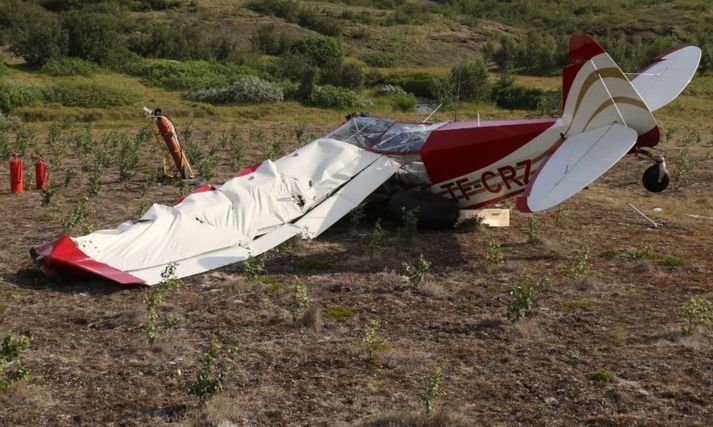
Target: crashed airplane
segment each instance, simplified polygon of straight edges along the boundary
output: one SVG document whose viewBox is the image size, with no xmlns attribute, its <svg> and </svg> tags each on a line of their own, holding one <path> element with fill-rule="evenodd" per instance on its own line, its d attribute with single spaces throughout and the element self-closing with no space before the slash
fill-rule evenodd
<svg viewBox="0 0 713 427">
<path fill-rule="evenodd" d="M 157 284 L 166 265 L 177 263 L 177 277 L 191 276 L 260 255 L 295 236 L 316 238 L 378 190 L 389 195 L 392 207 L 418 208 L 419 221 L 438 229 L 453 225 L 459 209 L 480 208 L 514 196 L 520 212 L 540 212 L 564 202 L 603 174 L 627 153 L 647 156 L 654 164 L 645 171 L 643 183 L 649 191 L 660 192 L 667 186 L 669 178 L 664 159 L 649 150 L 659 142 L 659 130 L 652 112 L 674 100 L 689 83 L 697 69 L 702 51 L 693 45 L 663 54 L 648 68 L 629 80 L 602 47 L 587 34 L 572 35 L 569 56 L 572 63 L 563 69 L 563 112 L 561 118 L 486 122 L 404 123 L 366 115 L 355 115 L 325 137 L 316 140 L 275 161 L 267 160 L 218 187 L 202 186 L 174 206 L 154 205 L 137 221 L 126 222 L 115 228 L 73 238 L 65 236 L 30 250 L 34 262 L 46 273 L 61 272 L 99 276 L 121 284 Z"/>
</svg>

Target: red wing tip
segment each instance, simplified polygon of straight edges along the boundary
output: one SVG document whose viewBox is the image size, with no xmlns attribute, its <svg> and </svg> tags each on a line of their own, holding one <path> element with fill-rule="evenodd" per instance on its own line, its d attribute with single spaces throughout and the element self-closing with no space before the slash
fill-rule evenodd
<svg viewBox="0 0 713 427">
<path fill-rule="evenodd" d="M 130 274 L 95 260 L 87 255 L 79 249 L 74 241 L 68 236 L 64 235 L 53 241 L 30 249 L 30 254 L 35 264 L 46 274 L 51 274 L 55 272 L 64 272 L 76 276 L 89 276 L 100 277 L 123 285 L 136 284 L 145 284 L 145 281 Z"/>
</svg>

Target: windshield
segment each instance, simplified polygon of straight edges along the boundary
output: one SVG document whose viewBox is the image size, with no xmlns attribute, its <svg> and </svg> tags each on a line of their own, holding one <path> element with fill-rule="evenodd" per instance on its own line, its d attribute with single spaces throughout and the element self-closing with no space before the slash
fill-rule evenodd
<svg viewBox="0 0 713 427">
<path fill-rule="evenodd" d="M 420 150 L 432 131 L 444 125 L 445 123 L 427 124 L 405 123 L 396 123 L 389 128 L 381 137 L 378 142 L 371 146 L 371 149 L 375 150 L 391 152 L 414 152 Z"/>
<path fill-rule="evenodd" d="M 374 144 L 378 139 L 394 122 L 392 121 L 376 117 L 354 117 L 329 134 L 327 137 L 352 144 L 362 148 L 368 148 Z"/>
<path fill-rule="evenodd" d="M 432 124 L 410 123 L 402 123 L 375 117 L 354 117 L 332 132 L 327 137 L 335 139 L 355 145 L 362 148 L 380 151 L 398 153 L 410 153 L 419 151 L 428 138 L 432 131 L 444 125 L 446 122 Z"/>
</svg>

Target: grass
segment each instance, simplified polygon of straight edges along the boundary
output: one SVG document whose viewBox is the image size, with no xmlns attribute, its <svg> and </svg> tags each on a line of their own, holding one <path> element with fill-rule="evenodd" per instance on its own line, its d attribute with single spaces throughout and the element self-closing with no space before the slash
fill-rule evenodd
<svg viewBox="0 0 713 427">
<path fill-rule="evenodd" d="M 582 300 L 571 300 L 569 301 L 564 301 L 559 303 L 559 307 L 564 311 L 569 312 L 573 312 L 584 311 L 590 309 L 596 305 L 596 303 L 592 301 Z"/>
<path fill-rule="evenodd" d="M 350 307 L 344 306 L 337 306 L 326 309 L 322 312 L 322 316 L 327 318 L 338 319 L 342 319 L 352 317 L 354 316 L 359 312 L 355 309 Z"/>
</svg>

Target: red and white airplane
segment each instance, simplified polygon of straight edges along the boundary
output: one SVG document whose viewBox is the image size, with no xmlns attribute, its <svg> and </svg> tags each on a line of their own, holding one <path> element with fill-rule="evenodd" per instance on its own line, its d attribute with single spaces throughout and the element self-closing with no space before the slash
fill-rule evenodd
<svg viewBox="0 0 713 427">
<path fill-rule="evenodd" d="M 416 208 L 420 223 L 442 228 L 454 224 L 459 209 L 480 208 L 514 196 L 520 212 L 539 212 L 560 204 L 601 176 L 627 153 L 644 154 L 655 163 L 644 173 L 643 184 L 652 192 L 662 191 L 670 180 L 663 158 L 648 151 L 659 142 L 659 130 L 652 113 L 676 98 L 695 75 L 701 55 L 699 47 L 685 47 L 660 55 L 650 67 L 629 80 L 602 47 L 587 34 L 574 34 L 570 40 L 570 64 L 563 69 L 563 112 L 561 118 L 486 122 L 404 123 L 366 115 L 355 115 L 325 137 L 316 140 L 275 161 L 267 160 L 219 186 L 203 186 L 174 206 L 153 205 L 139 221 L 122 223 L 115 229 L 97 231 L 83 237 L 63 237 L 30 250 L 35 263 L 45 272 L 61 271 L 99 276 L 120 283 L 154 284 L 161 281 L 161 273 L 169 264 L 175 264 L 178 277 L 190 276 L 256 256 L 297 235 L 314 239 L 376 191 L 390 196 L 390 207 L 398 212 L 401 207 Z"/>
</svg>

